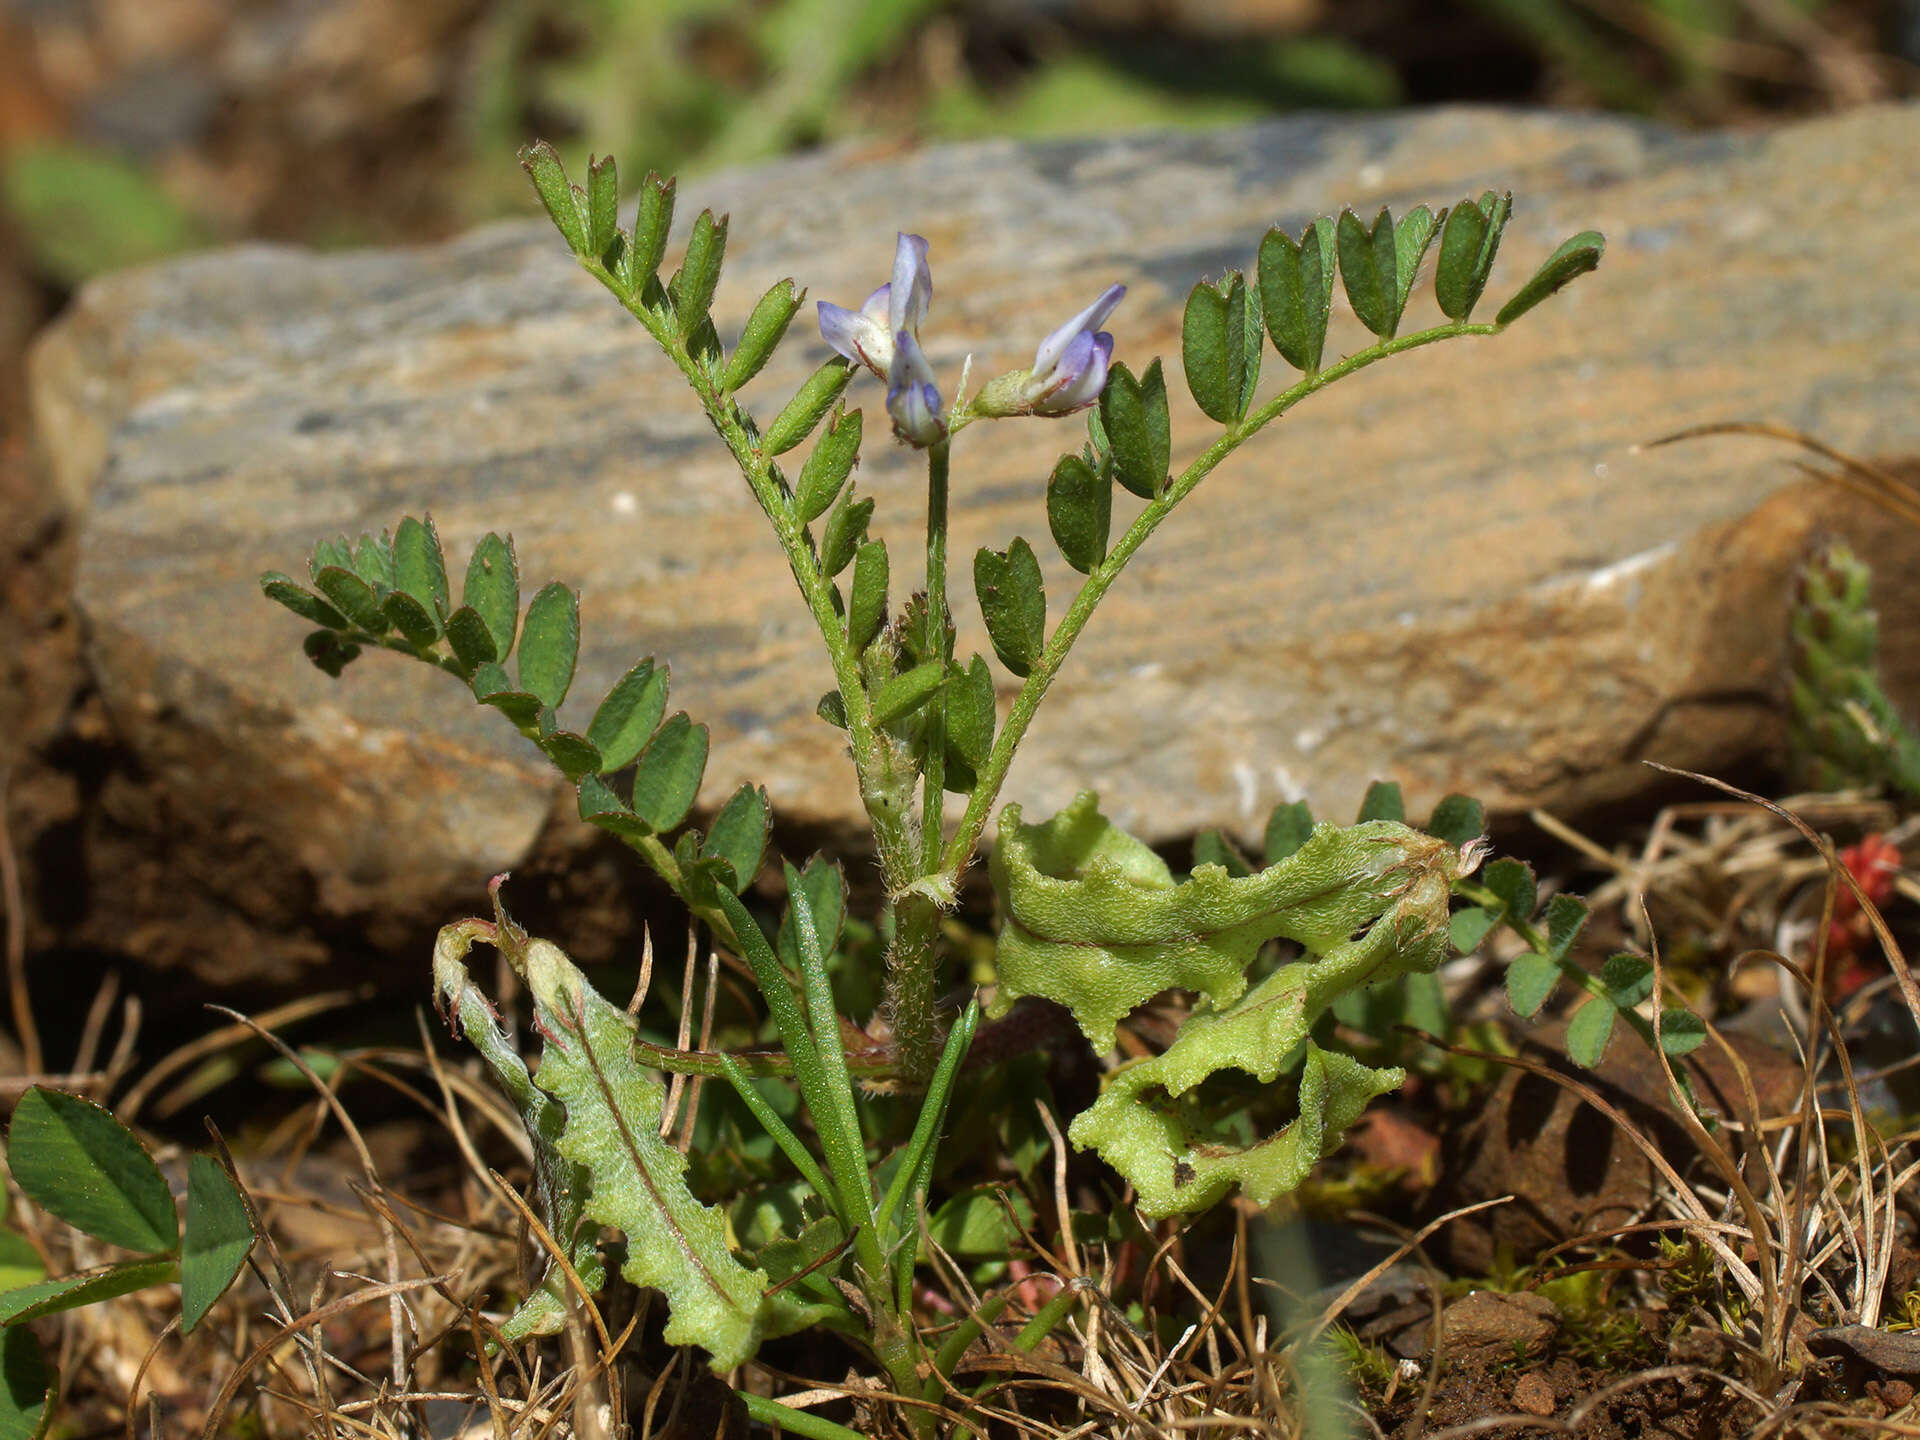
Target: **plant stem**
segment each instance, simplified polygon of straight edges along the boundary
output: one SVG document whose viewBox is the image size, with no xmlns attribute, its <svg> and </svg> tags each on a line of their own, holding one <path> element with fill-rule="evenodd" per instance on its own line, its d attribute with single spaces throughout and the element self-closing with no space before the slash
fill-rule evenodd
<svg viewBox="0 0 1920 1440">
<path fill-rule="evenodd" d="M 891 1023 L 900 1077 L 911 1086 L 921 1085 L 933 1074 L 941 1041 L 935 1009 L 939 904 L 931 895 L 906 889 L 912 880 L 939 873 L 943 834 L 946 697 L 943 689 L 929 702 L 924 719 L 925 752 L 920 818 L 921 842 L 919 863 L 911 876 L 887 877 L 897 919 L 887 961 L 885 1009 Z M 947 634 L 947 557 L 950 445 L 945 439 L 928 448 L 928 502 L 926 548 L 925 631 L 921 639 L 922 654 L 945 663 L 951 658 Z"/>
<path fill-rule="evenodd" d="M 908 816 L 896 812 L 877 780 L 891 771 L 888 741 L 872 725 L 869 699 L 857 659 L 833 602 L 831 580 L 823 574 L 804 527 L 794 516 L 771 457 L 763 452 L 735 401 L 719 385 L 666 316 L 647 305 L 643 295 L 629 290 L 597 260 L 583 259 L 580 263 L 608 289 L 649 334 L 684 376 L 772 525 L 829 656 L 846 715 L 848 736 L 867 812 L 881 856 L 910 853 Z"/>
<path fill-rule="evenodd" d="M 923 650 L 945 663 L 951 659 L 947 630 L 947 554 L 950 445 L 943 439 L 928 449 L 928 510 L 926 548 L 926 632 Z M 926 707 L 926 732 L 927 742 L 922 809 L 922 874 L 934 874 L 939 864 L 943 828 L 945 728 L 947 703 L 943 685 Z"/>
<path fill-rule="evenodd" d="M 857 1431 L 806 1411 L 787 1406 L 776 1400 L 736 1390 L 751 1420 L 812 1440 L 866 1440 Z"/>
</svg>

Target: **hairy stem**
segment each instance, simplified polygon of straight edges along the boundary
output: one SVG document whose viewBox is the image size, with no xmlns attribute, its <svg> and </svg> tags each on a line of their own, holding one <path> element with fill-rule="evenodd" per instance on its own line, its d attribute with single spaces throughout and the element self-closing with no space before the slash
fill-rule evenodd
<svg viewBox="0 0 1920 1440">
<path fill-rule="evenodd" d="M 771 457 L 764 453 L 735 400 L 723 391 L 675 328 L 596 260 L 581 262 L 646 330 L 683 375 L 771 523 L 827 651 L 845 709 L 849 739 L 865 805 L 881 854 L 906 850 L 909 841 L 907 816 L 895 809 L 876 782 L 891 770 L 886 741 L 873 727 L 867 690 L 842 622 L 833 605 L 831 580 L 825 576 L 803 525 L 794 517 Z"/>
<path fill-rule="evenodd" d="M 910 881 L 939 873 L 943 827 L 946 696 L 942 690 L 929 702 L 925 715 L 925 753 L 920 817 L 921 835 L 920 861 L 913 876 L 887 879 L 896 909 L 894 932 L 887 959 L 885 1006 L 894 1036 L 900 1074 L 910 1086 L 922 1085 L 933 1072 L 942 1040 L 934 1011 L 939 907 L 933 897 L 917 891 L 903 892 Z M 944 663 L 951 659 L 947 637 L 947 563 L 949 443 L 943 440 L 928 449 L 928 512 L 926 545 L 925 632 L 920 641 L 923 653 Z"/>
</svg>

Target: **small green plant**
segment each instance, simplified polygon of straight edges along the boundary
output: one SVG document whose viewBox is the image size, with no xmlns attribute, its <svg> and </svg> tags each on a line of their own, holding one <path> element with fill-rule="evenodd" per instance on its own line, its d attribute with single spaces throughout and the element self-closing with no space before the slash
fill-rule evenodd
<svg viewBox="0 0 1920 1440">
<path fill-rule="evenodd" d="M 106 1110 L 83 1098 L 34 1085 L 24 1092 L 14 1112 L 7 1139 L 7 1160 L 15 1185 L 30 1202 L 103 1245 L 131 1253 L 134 1258 L 106 1261 L 73 1274 L 46 1278 L 32 1244 L 12 1231 L 0 1231 L 0 1274 L 18 1282 L 0 1291 L 0 1369 L 0 1430 L 9 1435 L 31 1436 L 40 1430 L 55 1378 L 26 1323 L 39 1317 L 112 1299 L 155 1285 L 180 1284 L 182 1330 L 191 1333 L 237 1276 L 252 1247 L 255 1233 L 247 1203 L 228 1170 L 213 1155 L 195 1154 L 189 1158 L 184 1226 L 166 1180 L 147 1148 Z"/>
<path fill-rule="evenodd" d="M 436 995 L 520 1110 L 539 1157 L 536 1180 L 555 1267 L 505 1326 L 508 1337 L 553 1331 L 604 1277 L 600 1228 L 625 1232 L 624 1275 L 667 1295 L 669 1340 L 705 1347 L 719 1371 L 745 1361 L 767 1337 L 818 1325 L 864 1342 L 895 1392 L 924 1402 L 907 1423 L 930 1434 L 959 1359 L 1015 1298 L 1013 1285 L 989 1294 L 941 1339 L 927 1339 L 913 1317 L 918 1257 L 968 1226 L 924 1228 L 949 1101 L 983 1023 L 974 1003 L 944 1010 L 943 926 L 1042 700 L 1102 598 L 1157 528 L 1236 448 L 1308 396 L 1385 358 L 1454 338 L 1494 335 L 1600 261 L 1602 239 L 1590 231 L 1563 244 L 1489 322 L 1473 321 L 1512 205 L 1495 191 L 1445 210 L 1318 219 L 1297 234 L 1270 230 L 1248 269 L 1195 285 L 1186 302 L 1180 360 L 1188 390 L 1219 433 L 1180 474 L 1172 474 L 1167 377 L 1158 359 L 1137 372 L 1113 358 L 1117 284 L 1042 340 L 1030 364 L 947 398 L 918 341 L 932 295 L 927 242 L 899 235 L 891 277 L 857 309 L 818 305 L 820 334 L 836 352 L 787 399 L 756 415 L 740 399 L 784 338 L 805 297 L 788 279 L 761 296 L 730 349 L 710 313 L 728 238 L 726 217 L 695 218 L 677 271 L 662 276 L 676 186 L 650 175 L 624 228 L 613 161 L 595 160 L 575 187 L 550 148 L 536 144 L 522 158 L 547 211 L 583 267 L 609 289 L 679 370 L 772 526 L 836 678 L 816 710 L 845 735 L 884 885 L 882 1005 L 864 1024 L 842 1013 L 833 979 L 848 963 L 845 885 L 829 861 L 783 866 L 785 911 L 763 918 L 743 897 L 765 862 L 770 817 L 765 792 L 744 786 L 693 830 L 708 732 L 667 705 L 667 669 L 643 659 L 578 719 L 565 716 L 580 642 L 576 596 L 549 583 L 525 606 L 512 542 L 490 534 L 474 550 L 457 597 L 431 520 L 316 548 L 307 585 L 270 573 L 264 591 L 314 625 L 306 653 L 332 675 L 372 646 L 409 654 L 449 673 L 536 743 L 577 791 L 580 816 L 626 841 L 751 972 L 779 1047 L 727 1054 L 653 1044 L 550 943 L 523 934 L 504 910 L 444 930 L 435 955 Z M 1184 879 L 1101 815 L 1091 794 L 1039 824 L 1006 806 L 990 873 L 1003 913 L 987 1015 L 1000 1020 L 1026 995 L 1056 1000 L 1102 1050 L 1129 1009 L 1172 987 L 1197 1000 L 1164 1053 L 1119 1068 L 1069 1133 L 1121 1171 L 1148 1216 L 1204 1209 L 1237 1184 L 1260 1201 L 1298 1185 L 1371 1099 L 1402 1078 L 1323 1045 L 1315 1022 L 1365 988 L 1432 971 L 1446 955 L 1452 895 L 1477 858 L 1478 813 L 1451 801 L 1442 836 L 1380 813 L 1355 826 L 1313 825 L 1302 810 L 1257 873 L 1205 859 Z M 1087 438 L 1055 464 L 1046 485 L 1046 524 L 1065 562 L 1085 579 L 1052 624 L 1037 555 L 1025 537 L 976 553 L 970 571 L 994 658 L 956 655 L 947 548 L 950 456 L 961 433 L 981 421 L 1084 414 Z M 687 1157 L 660 1142 L 665 1090 L 656 1072 L 721 1078 L 778 1147 L 804 1197 L 796 1220 L 750 1254 L 689 1185 Z M 851 479 L 868 430 L 842 397 L 862 367 L 883 379 L 892 433 L 928 462 L 923 570 L 901 600 L 897 562 Z M 475 940 L 496 945 L 530 990 L 542 1052 L 536 1068 L 522 1060 L 463 964 Z M 1264 1139 L 1237 1121 L 1232 1145 L 1192 1101 L 1225 1076 L 1293 1099 L 1293 1119 Z M 1336 277 L 1373 342 L 1334 362 L 1324 357 Z M 1043 1304 L 1011 1343 L 1030 1350 L 1086 1298 L 1071 1284 Z M 1430 251 L 1441 323 L 1403 335 L 1401 322 Z M 825 1422 L 749 1396 L 752 1414 L 823 1435 Z M 1298 376 L 1260 400 L 1266 342 Z M 900 1129 L 891 1138 L 863 1091 L 888 1092 Z M 1018 687 L 1002 715 L 994 665 Z M 965 799 L 957 824 L 942 823 L 946 794 Z"/>
<path fill-rule="evenodd" d="M 1871 570 L 1844 545 L 1831 545 L 1801 568 L 1790 624 L 1792 670 L 1789 700 L 1789 745 L 1796 782 L 1814 790 L 1885 786 L 1920 797 L 1920 734 L 1899 713 L 1880 684 L 1878 618 L 1870 603 Z"/>
</svg>

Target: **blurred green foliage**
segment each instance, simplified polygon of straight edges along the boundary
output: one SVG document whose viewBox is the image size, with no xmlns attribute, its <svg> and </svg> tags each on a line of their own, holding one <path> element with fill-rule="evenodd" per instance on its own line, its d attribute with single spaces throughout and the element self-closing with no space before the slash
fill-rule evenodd
<svg viewBox="0 0 1920 1440">
<path fill-rule="evenodd" d="M 0 164 L 0 202 L 19 230 L 38 269 L 62 284 L 74 285 L 98 273 L 159 259 L 204 243 L 204 234 L 192 216 L 139 167 L 100 149 L 62 142 L 41 142 L 14 150 Z"/>
<path fill-rule="evenodd" d="M 1173 8 L 1151 26 L 1099 21 L 1070 7 L 988 5 L 960 0 L 507 0 L 492 10 L 467 122 L 475 173 L 500 174 L 493 157 L 514 150 L 529 132 L 573 134 L 580 150 L 620 150 L 637 167 L 696 172 L 860 134 L 907 139 L 1085 134 L 1144 128 L 1224 126 L 1287 110 L 1381 108 L 1410 101 L 1403 65 L 1422 42 L 1368 31 L 1333 5 L 1298 33 L 1205 34 L 1204 9 Z M 1608 18 L 1586 0 L 1461 0 L 1458 13 L 1412 11 L 1417 25 L 1464 40 L 1467 62 L 1446 84 L 1457 98 L 1518 99 L 1521 94 L 1480 94 L 1474 87 L 1480 53 L 1505 47 L 1561 101 L 1695 121 L 1721 119 L 1802 64 L 1795 51 L 1836 0 L 1785 0 L 1765 17 L 1738 0 L 1647 0 Z M 509 199 L 496 191 L 477 199 L 489 210 Z"/>
<path fill-rule="evenodd" d="M 1770 111 L 1847 104 L 1912 83 L 1874 51 L 1876 34 L 1893 44 L 1892 0 L 1634 0 L 1604 5 L 1592 0 L 1387 0 L 1365 7 L 1306 1 L 1238 21 L 1198 0 L 1146 5 L 969 0 L 474 0 L 433 92 L 421 95 L 401 134 L 370 114 L 340 132 L 341 163 L 401 172 L 303 214 L 282 213 L 288 189 L 314 158 L 285 143 L 252 143 L 224 155 L 217 129 L 187 141 L 200 172 L 215 178 L 196 201 L 170 192 L 156 163 L 76 140 L 41 141 L 0 153 L 0 219 L 18 233 L 37 273 L 57 287 L 219 239 L 265 234 L 328 246 L 440 234 L 469 221 L 525 209 L 509 158 L 534 133 L 554 138 L 569 161 L 618 150 L 633 173 L 696 173 L 853 138 L 908 143 L 999 135 L 1033 137 L 1230 125 L 1285 111 L 1370 109 L 1451 100 L 1591 105 L 1688 123 L 1717 124 Z M 397 220 L 393 194 L 414 197 Z M 224 166 L 252 166 L 236 180 Z"/>
</svg>

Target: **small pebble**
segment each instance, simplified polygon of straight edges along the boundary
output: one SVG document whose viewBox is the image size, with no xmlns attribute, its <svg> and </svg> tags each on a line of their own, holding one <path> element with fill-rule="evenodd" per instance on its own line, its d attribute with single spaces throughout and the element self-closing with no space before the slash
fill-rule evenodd
<svg viewBox="0 0 1920 1440">
<path fill-rule="evenodd" d="M 1890 1378 L 1879 1381 L 1878 1396 L 1890 1411 L 1901 1409 L 1913 1400 L 1915 1393 L 1915 1387 L 1905 1380 Z"/>
<path fill-rule="evenodd" d="M 1528 1372 L 1516 1381 L 1512 1394 L 1512 1402 L 1518 1410 L 1527 1414 L 1543 1417 L 1550 1416 L 1554 1413 L 1556 1402 L 1553 1387 L 1544 1375 L 1538 1372 Z"/>
</svg>

